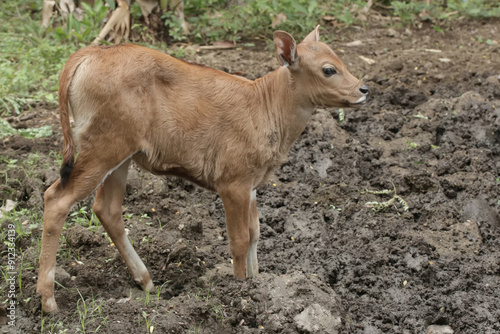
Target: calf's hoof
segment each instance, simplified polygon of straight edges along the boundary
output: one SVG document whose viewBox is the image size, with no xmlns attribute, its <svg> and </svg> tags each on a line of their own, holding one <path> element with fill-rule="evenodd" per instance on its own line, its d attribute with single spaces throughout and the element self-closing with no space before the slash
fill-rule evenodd
<svg viewBox="0 0 500 334">
<path fill-rule="evenodd" d="M 46 298 L 42 298 L 42 311 L 45 313 L 57 313 L 59 310 L 56 302 L 54 296 L 53 296 Z"/>
</svg>

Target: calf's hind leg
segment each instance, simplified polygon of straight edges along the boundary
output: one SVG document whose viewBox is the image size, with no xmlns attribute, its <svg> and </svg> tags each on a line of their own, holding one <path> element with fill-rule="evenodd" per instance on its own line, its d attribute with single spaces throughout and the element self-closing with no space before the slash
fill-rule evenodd
<svg viewBox="0 0 500 334">
<path fill-rule="evenodd" d="M 93 209 L 109 236 L 112 240 L 125 262 L 135 281 L 139 283 L 146 291 L 151 291 L 154 287 L 148 271 L 131 244 L 125 232 L 124 223 L 122 216 L 122 203 L 124 196 L 128 171 L 130 160 L 128 160 L 115 170 L 106 178 L 105 182 L 98 187 Z"/>
<path fill-rule="evenodd" d="M 37 284 L 37 291 L 42 297 L 42 311 L 52 313 L 58 310 L 57 304 L 54 297 L 54 284 L 57 248 L 59 244 L 59 238 L 66 218 L 72 205 L 76 202 L 76 196 L 69 191 L 67 185 L 64 189 L 59 179 L 46 190 L 44 196 L 44 218 L 42 240 L 42 244 L 40 256 L 40 263 Z M 86 189 L 89 194 L 92 190 Z M 82 191 L 82 198 L 84 196 Z"/>
<path fill-rule="evenodd" d="M 72 172 L 64 188 L 59 179 L 45 191 L 44 198 L 44 221 L 40 259 L 40 264 L 37 285 L 37 292 L 41 295 L 42 301 L 42 307 L 44 312 L 57 312 L 57 304 L 54 297 L 54 282 L 57 250 L 59 243 L 59 239 L 66 218 L 72 205 L 76 202 L 85 198 L 92 193 L 108 173 L 121 164 L 124 159 L 128 156 L 127 152 L 123 152 L 121 156 L 113 156 L 103 159 L 92 152 L 98 151 L 87 145 L 87 149 L 82 149 L 75 164 Z"/>
</svg>

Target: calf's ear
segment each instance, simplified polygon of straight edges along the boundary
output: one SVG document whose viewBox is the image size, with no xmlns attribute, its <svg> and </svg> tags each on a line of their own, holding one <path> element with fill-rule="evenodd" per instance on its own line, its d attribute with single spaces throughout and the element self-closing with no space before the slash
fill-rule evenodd
<svg viewBox="0 0 500 334">
<path fill-rule="evenodd" d="M 291 35 L 283 31 L 274 31 L 274 36 L 275 54 L 277 59 L 281 66 L 293 66 L 298 58 L 296 41 L 294 39 Z"/>
<path fill-rule="evenodd" d="M 318 42 L 319 40 L 319 25 L 317 25 L 315 29 L 310 33 L 306 36 L 302 42 L 302 43 L 307 42 Z"/>
</svg>

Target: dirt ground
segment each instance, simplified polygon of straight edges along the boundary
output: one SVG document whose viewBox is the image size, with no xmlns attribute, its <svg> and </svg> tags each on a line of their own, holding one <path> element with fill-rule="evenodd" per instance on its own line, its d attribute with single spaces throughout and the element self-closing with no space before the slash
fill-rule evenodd
<svg viewBox="0 0 500 334">
<path fill-rule="evenodd" d="M 42 315 L 36 289 L 39 243 L 42 226 L 31 226 L 31 234 L 17 240 L 18 262 L 31 263 L 22 270 L 22 291 L 18 288 L 17 326 L 0 326 L 0 333 L 58 333 L 92 332 L 111 333 L 369 333 L 500 333 L 500 40 L 500 25 L 498 21 L 463 22 L 440 33 L 428 25 L 420 29 L 370 29 L 329 32 L 333 47 L 354 75 L 363 79 L 371 91 L 368 103 L 356 110 L 345 109 L 343 122 L 339 109 L 318 109 L 290 152 L 288 160 L 257 193 L 262 235 L 258 250 L 261 275 L 244 281 L 233 279 L 222 202 L 218 196 L 180 179 L 154 177 L 132 165 L 123 209 L 130 239 L 148 268 L 158 291 L 147 296 L 135 283 L 100 226 L 82 226 L 75 217 L 91 218 L 92 197 L 79 204 L 66 224 L 58 254 L 56 298 L 61 310 L 56 316 Z M 54 136 L 32 140 L 16 136 L 3 139 L 1 171 L 5 174 L 0 200 L 16 200 L 19 208 L 32 208 L 40 217 L 43 213 L 43 191 L 58 178 L 57 152 L 61 150 L 61 134 L 56 109 L 41 106 L 25 113 L 36 115 L 26 120 L 11 119 L 13 126 L 33 127 L 52 124 Z M 203 51 L 185 59 L 256 79 L 277 67 L 273 52 L 259 46 L 225 51 Z M 6 160 L 34 161 L 29 168 L 8 168 Z M 388 204 L 386 208 L 377 212 L 367 202 Z M 0 245 L 2 263 L 6 260 L 6 245 Z M 398 193 L 379 194 L 371 192 L 385 190 Z"/>
</svg>

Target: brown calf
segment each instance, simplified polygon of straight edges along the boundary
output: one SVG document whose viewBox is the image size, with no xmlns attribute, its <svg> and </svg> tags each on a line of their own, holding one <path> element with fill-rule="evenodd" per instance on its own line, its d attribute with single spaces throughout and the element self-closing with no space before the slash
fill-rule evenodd
<svg viewBox="0 0 500 334">
<path fill-rule="evenodd" d="M 285 31 L 274 32 L 275 54 L 281 66 L 271 73 L 254 81 L 202 66 L 190 64 L 153 50 L 134 45 L 87 47 L 70 56 L 61 74 L 59 92 L 60 117 L 64 138 L 62 177 L 45 191 L 44 226 L 37 291 L 41 295 L 43 311 L 50 312 L 58 310 L 54 295 L 54 280 L 57 247 L 64 222 L 72 205 L 97 190 L 93 209 L 126 263 L 134 279 L 148 291 L 154 288 L 149 273 L 127 238 L 122 217 L 122 206 L 129 164 L 132 160 L 154 174 L 180 176 L 208 189 L 218 192 L 224 204 L 229 242 L 234 264 L 234 275 L 240 278 L 251 277 L 258 273 L 257 250 L 259 231 L 255 191 L 285 159 L 291 145 L 301 133 L 316 106 L 346 107 L 364 103 L 369 90 L 352 75 L 331 48 L 320 42 L 318 27 L 299 44 Z M 68 104 L 74 117 L 74 137 L 70 126 Z M 80 149 L 75 162 L 75 141 Z"/>
</svg>

